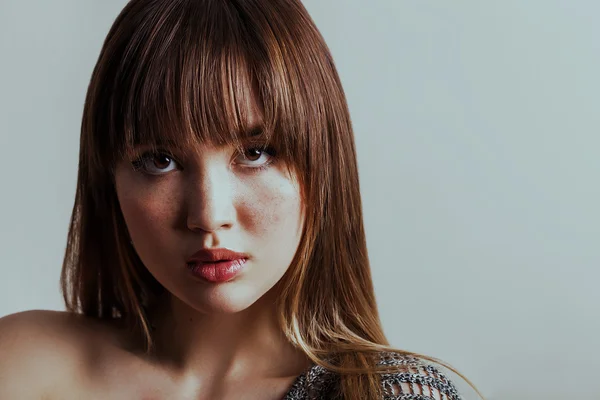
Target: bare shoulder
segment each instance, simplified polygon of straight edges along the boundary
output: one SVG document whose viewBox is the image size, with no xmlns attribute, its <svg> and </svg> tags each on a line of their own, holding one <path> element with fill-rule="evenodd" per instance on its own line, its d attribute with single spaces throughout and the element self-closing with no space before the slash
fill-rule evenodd
<svg viewBox="0 0 600 400">
<path fill-rule="evenodd" d="M 439 368 L 424 360 L 407 355 L 394 352 L 381 352 L 381 360 L 379 364 L 398 367 L 398 372 L 387 373 L 382 375 L 382 382 L 387 398 L 395 398 L 400 395 L 416 395 L 420 398 L 429 399 L 437 399 L 460 400 L 462 399 L 455 386 Z"/>
<path fill-rule="evenodd" d="M 92 352 L 101 347 L 104 337 L 111 332 L 109 327 L 88 318 L 65 312 L 38 310 L 33 310 L 10 315 L 0 318 L 0 387 L 0 398 L 15 398 L 24 399 L 51 396 L 59 390 L 64 382 L 77 382 L 82 380 Z"/>
</svg>

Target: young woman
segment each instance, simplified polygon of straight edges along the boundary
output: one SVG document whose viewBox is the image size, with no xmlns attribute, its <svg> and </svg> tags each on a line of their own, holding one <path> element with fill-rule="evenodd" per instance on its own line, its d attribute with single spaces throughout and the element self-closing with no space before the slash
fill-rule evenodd
<svg viewBox="0 0 600 400">
<path fill-rule="evenodd" d="M 83 117 L 77 190 L 61 279 L 68 312 L 30 311 L 0 319 L 0 398 L 113 399 L 460 399 L 455 387 L 438 370 L 424 361 L 436 360 L 389 347 L 381 327 L 373 290 L 363 224 L 354 139 L 345 97 L 328 48 L 299 0 L 131 0 L 117 18 L 104 43 L 88 89 Z"/>
</svg>

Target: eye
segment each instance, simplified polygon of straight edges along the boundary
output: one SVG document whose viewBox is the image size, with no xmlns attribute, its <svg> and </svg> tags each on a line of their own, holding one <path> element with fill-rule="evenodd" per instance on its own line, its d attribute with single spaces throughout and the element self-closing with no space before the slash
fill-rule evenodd
<svg viewBox="0 0 600 400">
<path fill-rule="evenodd" d="M 173 170 L 173 169 L 177 169 L 177 164 L 173 157 L 163 152 L 147 152 L 132 162 L 132 165 L 135 171 L 141 170 L 146 173 L 153 175 L 160 175 Z"/>
<path fill-rule="evenodd" d="M 275 153 L 274 149 L 269 147 L 265 148 L 258 146 L 246 148 L 243 153 L 239 154 L 243 162 L 238 162 L 246 168 L 266 168 L 274 161 Z"/>
</svg>

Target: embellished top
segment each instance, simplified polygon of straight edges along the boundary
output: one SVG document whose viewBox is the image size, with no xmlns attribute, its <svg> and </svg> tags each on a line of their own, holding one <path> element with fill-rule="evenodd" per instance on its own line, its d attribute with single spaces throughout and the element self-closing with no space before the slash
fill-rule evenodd
<svg viewBox="0 0 600 400">
<path fill-rule="evenodd" d="M 416 358 L 391 352 L 382 352 L 379 365 L 402 366 L 405 372 L 381 373 L 381 381 L 383 388 L 384 396 L 381 400 L 463 400 L 450 380 L 436 368 Z M 318 365 L 313 365 L 306 372 L 298 377 L 283 400 L 319 400 L 334 399 L 340 376 Z"/>
</svg>

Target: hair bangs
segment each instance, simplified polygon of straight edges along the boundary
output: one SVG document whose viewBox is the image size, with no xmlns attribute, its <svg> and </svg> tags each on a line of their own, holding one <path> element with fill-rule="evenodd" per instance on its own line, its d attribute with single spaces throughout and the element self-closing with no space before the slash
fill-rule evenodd
<svg viewBox="0 0 600 400">
<path fill-rule="evenodd" d="M 161 20 L 139 26 L 124 48 L 122 60 L 114 80 L 116 93 L 111 99 L 110 110 L 121 110 L 111 114 L 113 153 L 122 158 L 132 157 L 138 145 L 148 145 L 155 149 L 166 144 L 171 149 L 185 153 L 198 144 L 223 145 L 232 144 L 241 149 L 248 140 L 269 144 L 273 138 L 275 114 L 271 113 L 265 118 L 263 98 L 257 80 L 257 64 L 249 49 L 248 39 L 250 35 L 239 12 L 224 2 L 206 2 L 211 4 L 199 15 L 198 7 L 191 7 L 187 10 L 177 10 L 175 6 L 165 4 L 171 10 L 160 10 Z"/>
</svg>

